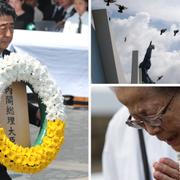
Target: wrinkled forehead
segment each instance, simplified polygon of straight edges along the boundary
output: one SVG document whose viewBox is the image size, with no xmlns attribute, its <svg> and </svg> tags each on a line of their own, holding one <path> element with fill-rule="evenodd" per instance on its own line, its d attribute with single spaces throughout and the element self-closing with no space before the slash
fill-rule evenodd
<svg viewBox="0 0 180 180">
<path fill-rule="evenodd" d="M 14 21 L 12 16 L 4 15 L 2 16 L 0 16 L 0 25 L 13 24 L 14 24 Z"/>
<path fill-rule="evenodd" d="M 134 104 L 150 100 L 155 99 L 156 99 L 160 96 L 159 95 L 153 88 L 149 87 L 117 87 L 113 89 L 116 95 L 120 102 L 127 106 L 130 106 Z"/>
</svg>

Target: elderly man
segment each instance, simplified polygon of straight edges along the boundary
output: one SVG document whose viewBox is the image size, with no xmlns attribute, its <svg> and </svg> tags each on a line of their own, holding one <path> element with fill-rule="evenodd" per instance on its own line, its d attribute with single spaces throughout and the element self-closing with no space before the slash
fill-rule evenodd
<svg viewBox="0 0 180 180">
<path fill-rule="evenodd" d="M 14 25 L 14 23 L 16 16 L 14 9 L 4 1 L 2 0 L 0 0 L 0 61 L 5 55 L 9 55 L 10 53 L 11 52 L 6 49 L 10 43 L 13 37 Z M 38 108 L 33 106 L 34 105 L 29 104 L 29 118 L 31 123 L 38 126 L 40 125 L 39 114 Z M 0 165 L 0 179 L 5 180 L 9 180 L 11 179 L 7 173 L 6 167 L 5 167 L 2 165 Z"/>
<path fill-rule="evenodd" d="M 153 169 L 152 167 L 154 162 L 155 162 L 162 157 L 168 157 L 172 159 L 176 160 L 177 158 L 176 152 L 169 146 L 165 142 L 161 141 L 154 137 L 149 135 L 144 129 L 142 132 L 145 142 L 144 149 L 142 145 L 142 140 L 140 140 L 139 132 L 140 131 L 134 128 L 130 128 L 125 124 L 125 120 L 126 120 L 129 114 L 127 107 L 122 107 L 113 117 L 109 123 L 106 135 L 106 139 L 103 151 L 103 174 L 104 180 L 109 180 L 113 179 L 120 180 L 127 180 L 131 179 L 136 180 L 150 180 L 154 179 L 152 173 L 153 175 Z"/>
<path fill-rule="evenodd" d="M 126 124 L 130 126 L 135 128 L 144 129 L 151 135 L 156 136 L 159 140 L 164 141 L 172 147 L 176 151 L 180 152 L 180 120 L 179 118 L 180 114 L 179 108 L 180 88 L 174 87 L 115 87 L 114 90 L 119 101 L 123 103 L 127 107 L 129 111 L 129 117 L 127 117 Z M 178 163 L 168 158 L 162 158 L 157 162 L 155 162 L 153 166 L 154 168 L 154 173 L 153 175 L 156 180 L 179 180 L 180 176 L 179 167 Z M 156 147 L 154 147 L 154 152 L 156 152 Z"/>
</svg>

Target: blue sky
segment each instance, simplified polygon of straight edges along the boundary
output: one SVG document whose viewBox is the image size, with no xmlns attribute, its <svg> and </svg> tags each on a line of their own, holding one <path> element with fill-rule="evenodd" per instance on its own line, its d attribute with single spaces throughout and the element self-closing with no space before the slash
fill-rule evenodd
<svg viewBox="0 0 180 180">
<path fill-rule="evenodd" d="M 174 37 L 172 32 L 176 29 L 180 29 L 180 2 L 177 0 L 158 0 L 154 1 L 148 0 L 123 0 L 121 1 L 117 0 L 117 3 L 123 4 L 129 8 L 122 14 L 117 13 L 117 6 L 111 4 L 108 8 L 105 4 L 103 0 L 92 0 L 92 9 L 98 9 L 107 8 L 107 14 L 111 17 L 110 26 L 112 33 L 116 35 L 116 41 L 114 42 L 116 45 L 127 81 L 130 82 L 131 62 L 131 58 L 132 50 L 139 50 L 139 61 L 142 61 L 145 53 L 151 39 L 156 48 L 152 53 L 152 66 L 150 70 L 149 69 L 149 74 L 155 82 L 158 76 L 163 75 L 164 77 L 158 83 L 180 83 L 180 70 L 179 72 L 180 64 L 180 32 Z M 169 30 L 160 36 L 160 28 L 166 28 Z M 128 37 L 126 43 L 124 43 L 124 37 Z"/>
</svg>

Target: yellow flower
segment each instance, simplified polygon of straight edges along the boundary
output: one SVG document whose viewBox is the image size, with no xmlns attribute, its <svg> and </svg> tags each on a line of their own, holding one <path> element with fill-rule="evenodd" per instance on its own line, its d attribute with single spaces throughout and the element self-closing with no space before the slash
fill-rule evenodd
<svg viewBox="0 0 180 180">
<path fill-rule="evenodd" d="M 42 144 L 31 147 L 30 148 L 26 147 L 19 146 L 11 142 L 7 137 L 4 132 L 3 128 L 0 128 L 0 163 L 4 164 L 6 167 L 15 171 L 25 173 L 34 173 L 38 172 L 44 168 L 55 158 L 58 151 L 59 151 L 60 147 L 64 140 L 64 122 L 60 120 L 56 120 L 54 121 L 48 120 L 47 127 L 47 133 L 43 139 Z"/>
</svg>

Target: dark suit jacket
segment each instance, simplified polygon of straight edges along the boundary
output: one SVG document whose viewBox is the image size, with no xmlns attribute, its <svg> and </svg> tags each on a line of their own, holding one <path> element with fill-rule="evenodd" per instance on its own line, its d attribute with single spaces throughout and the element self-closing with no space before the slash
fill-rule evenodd
<svg viewBox="0 0 180 180">
<path fill-rule="evenodd" d="M 52 6 L 51 1 L 52 0 L 38 0 L 38 8 L 42 11 L 45 16 L 47 8 L 48 7 Z"/>
<path fill-rule="evenodd" d="M 54 15 L 54 11 L 56 7 L 55 5 L 50 5 L 52 6 L 47 7 L 45 11 L 47 12 L 44 14 L 44 20 L 50 20 L 58 22 L 59 21 L 63 20 L 64 16 L 64 9 L 62 6 L 59 10 L 58 9 Z"/>
<path fill-rule="evenodd" d="M 57 21 L 55 22 L 62 21 L 63 20 L 65 15 L 64 10 L 64 8 L 62 7 L 58 10 L 57 10 L 53 18 L 51 19 L 55 21 Z"/>
<path fill-rule="evenodd" d="M 44 20 L 52 20 L 52 16 L 54 9 L 55 5 L 49 5 L 51 6 L 44 7 Z"/>
</svg>

